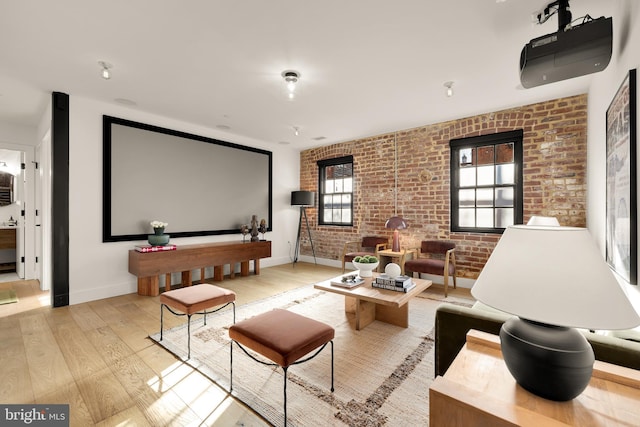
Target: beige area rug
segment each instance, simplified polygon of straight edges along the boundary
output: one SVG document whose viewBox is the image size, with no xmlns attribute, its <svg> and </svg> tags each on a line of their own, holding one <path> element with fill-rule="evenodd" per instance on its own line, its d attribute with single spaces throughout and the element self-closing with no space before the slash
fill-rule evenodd
<svg viewBox="0 0 640 427">
<path fill-rule="evenodd" d="M 18 302 L 18 299 L 15 290 L 11 289 L 0 289 L 0 305 L 14 303 Z"/>
<path fill-rule="evenodd" d="M 470 306 L 469 300 L 425 292 L 410 301 L 410 327 L 406 329 L 377 321 L 360 331 L 354 331 L 354 316 L 344 312 L 344 296 L 317 290 L 310 285 L 236 308 L 237 322 L 274 308 L 283 308 L 326 323 L 335 328 L 335 392 L 330 392 L 331 358 L 330 344 L 313 360 L 289 367 L 287 390 L 288 424 L 296 426 L 428 426 L 428 388 L 434 376 L 433 331 L 435 310 L 443 301 Z M 283 425 L 283 370 L 279 367 L 270 367 L 255 362 L 234 344 L 233 363 L 233 394 L 273 425 Z M 187 362 L 224 388 L 229 390 L 229 347 L 228 328 L 232 321 L 232 312 L 225 310 L 207 317 L 207 326 L 203 325 L 201 316 L 193 316 L 192 323 L 191 359 Z M 150 337 L 183 361 L 187 355 L 186 324 L 164 332 L 163 341 L 159 342 L 159 333 Z"/>
</svg>

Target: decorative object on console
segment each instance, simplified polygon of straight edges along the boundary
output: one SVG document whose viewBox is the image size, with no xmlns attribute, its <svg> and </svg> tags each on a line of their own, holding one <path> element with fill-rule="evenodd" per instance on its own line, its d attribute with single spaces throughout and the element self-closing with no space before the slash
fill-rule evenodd
<svg viewBox="0 0 640 427">
<path fill-rule="evenodd" d="M 165 229 L 168 225 L 169 224 L 164 222 L 155 220 L 150 222 L 150 224 L 154 231 L 154 234 L 158 235 L 162 235 L 163 234 Z"/>
<path fill-rule="evenodd" d="M 313 206 L 315 205 L 315 193 L 310 191 L 291 191 L 291 206 L 300 206 L 300 213 L 294 257 L 293 262 L 294 265 L 298 261 L 300 246 L 302 219 L 304 216 L 305 221 L 310 244 L 311 246 L 315 264 L 317 264 L 314 247 L 309 224 L 306 212 L 306 207 Z"/>
<path fill-rule="evenodd" d="M 169 225 L 167 223 L 160 221 L 155 220 L 150 222 L 151 227 L 153 228 L 154 234 L 152 235 L 148 235 L 148 241 L 150 245 L 155 246 L 162 246 L 166 245 L 169 241 L 170 235 L 164 233 L 165 228 Z"/>
<path fill-rule="evenodd" d="M 251 230 L 250 232 L 251 236 L 251 240 L 252 242 L 257 241 L 259 241 L 258 234 L 258 226 L 257 215 L 252 215 L 251 224 Z"/>
<path fill-rule="evenodd" d="M 265 236 L 264 236 L 267 230 L 266 221 L 265 219 L 261 219 L 258 229 L 259 233 L 263 234 L 262 235 L 262 239 L 261 240 L 265 241 Z"/>
<path fill-rule="evenodd" d="M 241 241 L 245 242 L 246 240 L 246 235 L 249 234 L 249 226 L 246 224 L 242 224 L 244 225 L 241 225 L 240 231 L 243 237 L 243 240 Z"/>
<path fill-rule="evenodd" d="M 177 246 L 173 244 L 168 244 L 160 246 L 144 245 L 137 245 L 133 248 L 138 252 L 144 253 L 155 252 L 168 251 L 177 249 Z"/>
<path fill-rule="evenodd" d="M 400 216 L 393 216 L 387 220 L 385 224 L 385 228 L 394 229 L 393 233 L 392 250 L 395 252 L 400 252 L 399 233 L 398 229 L 406 229 L 408 226 L 407 222 Z"/>
<path fill-rule="evenodd" d="M 611 268 L 626 281 L 633 285 L 637 283 L 637 215 L 636 170 L 636 70 L 632 69 L 628 74 L 615 95 L 606 113 L 606 259 Z"/>
<path fill-rule="evenodd" d="M 507 228 L 470 292 L 476 299 L 489 306 L 516 316 L 505 322 L 500 331 L 503 357 L 510 372 L 522 387 L 539 396 L 556 401 L 568 401 L 579 395 L 588 384 L 593 370 L 594 356 L 593 350 L 583 334 L 573 328 L 598 329 L 625 329 L 640 325 L 640 319 L 595 245 L 587 229 L 582 228 L 551 226 L 526 226 L 518 225 Z"/>
</svg>

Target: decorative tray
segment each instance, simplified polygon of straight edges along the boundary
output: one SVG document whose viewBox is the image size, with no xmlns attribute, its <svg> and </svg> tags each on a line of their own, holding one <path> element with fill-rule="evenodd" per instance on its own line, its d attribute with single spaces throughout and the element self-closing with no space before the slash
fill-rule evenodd
<svg viewBox="0 0 640 427">
<path fill-rule="evenodd" d="M 353 288 L 358 286 L 366 282 L 362 278 L 354 274 L 352 275 L 340 276 L 335 278 L 331 280 L 331 285 L 340 287 L 349 288 Z"/>
</svg>

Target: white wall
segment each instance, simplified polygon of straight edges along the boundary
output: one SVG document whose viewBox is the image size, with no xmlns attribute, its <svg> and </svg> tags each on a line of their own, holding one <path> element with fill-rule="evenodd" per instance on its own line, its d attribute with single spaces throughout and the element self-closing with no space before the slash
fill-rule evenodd
<svg viewBox="0 0 640 427">
<path fill-rule="evenodd" d="M 616 0 L 612 5 L 614 44 L 611 62 L 605 71 L 594 75 L 589 91 L 588 104 L 588 137 L 587 168 L 588 172 L 587 211 L 587 226 L 594 237 L 604 256 L 605 248 L 606 160 L 606 111 L 614 95 L 630 69 L 640 69 L 640 6 L 640 2 L 632 0 Z M 636 286 L 620 282 L 636 309 L 640 312 L 640 285 Z M 640 114 L 636 123 L 640 125 Z"/>
<path fill-rule="evenodd" d="M 18 125 L 4 122 L 0 122 L 0 142 L 5 143 L 23 145 L 34 147 L 37 143 L 36 134 L 36 129 L 32 127 Z"/>
<path fill-rule="evenodd" d="M 134 245 L 147 242 L 124 242 L 102 243 L 102 115 L 104 114 L 245 145 L 273 151 L 273 232 L 267 233 L 266 238 L 272 241 L 272 257 L 262 261 L 261 266 L 270 266 L 290 262 L 290 241 L 295 242 L 297 230 L 298 210 L 290 205 L 290 192 L 299 188 L 299 152 L 286 146 L 232 136 L 223 132 L 147 113 L 113 104 L 104 103 L 70 94 L 70 233 L 69 237 L 70 273 L 70 305 L 138 291 L 136 277 L 128 273 L 128 252 Z M 210 236 L 171 239 L 176 245 L 216 241 L 241 240 L 242 236 L 238 235 Z M 184 208 L 191 209 L 198 206 L 198 200 L 193 200 L 193 204 Z M 234 180 L 230 176 L 230 182 L 224 185 L 230 185 Z M 160 212 L 157 219 L 163 219 Z"/>
</svg>

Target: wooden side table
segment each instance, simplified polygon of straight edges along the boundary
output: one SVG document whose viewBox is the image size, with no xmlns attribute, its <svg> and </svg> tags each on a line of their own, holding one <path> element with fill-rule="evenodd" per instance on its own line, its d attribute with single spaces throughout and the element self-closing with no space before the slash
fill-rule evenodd
<svg viewBox="0 0 640 427">
<path fill-rule="evenodd" d="M 415 255 L 417 257 L 416 250 L 412 249 L 402 249 L 398 253 L 390 249 L 385 249 L 377 252 L 380 262 L 378 268 L 379 273 L 383 273 L 386 265 L 392 262 L 396 262 L 401 268 L 401 274 L 405 274 L 404 266 L 406 261 L 412 259 Z"/>
<path fill-rule="evenodd" d="M 592 379 L 583 393 L 571 401 L 557 402 L 538 397 L 519 386 L 508 371 L 501 354 L 499 336 L 471 330 L 467 335 L 467 342 L 445 374 L 436 378 L 429 389 L 430 426 L 498 426 L 533 426 L 537 427 L 574 425 L 583 427 L 592 426 L 631 426 L 640 423 L 640 371 L 598 361 L 595 362 Z"/>
</svg>

